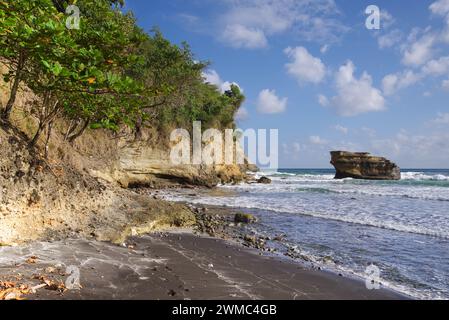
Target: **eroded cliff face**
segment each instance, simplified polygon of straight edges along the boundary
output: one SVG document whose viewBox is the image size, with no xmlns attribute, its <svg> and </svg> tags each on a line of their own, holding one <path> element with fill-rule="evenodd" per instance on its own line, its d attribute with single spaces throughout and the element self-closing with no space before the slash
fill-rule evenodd
<svg viewBox="0 0 449 320">
<path fill-rule="evenodd" d="M 331 151 L 331 163 L 335 168 L 337 172 L 335 178 L 337 179 L 350 178 L 372 180 L 400 180 L 401 178 L 400 168 L 394 163 L 383 157 L 372 156 L 368 153 L 357 153 L 341 151 Z"/>
<path fill-rule="evenodd" d="M 92 238 L 102 241 L 122 242 L 127 236 L 172 227 L 186 227 L 195 224 L 195 216 L 187 207 L 136 194 L 116 185 L 94 177 L 84 170 L 80 170 L 73 165 L 55 158 L 45 159 L 28 148 L 21 133 L 12 128 L 0 123 L 0 190 L 0 246 L 40 239 L 56 239 L 68 237 L 77 237 Z M 78 165 L 88 166 L 88 161 L 82 163 L 81 156 L 75 156 L 77 152 L 71 152 L 73 159 L 79 161 Z M 61 144 L 59 151 L 64 152 Z"/>
<path fill-rule="evenodd" d="M 127 188 L 142 186 L 161 188 L 183 184 L 207 186 L 242 181 L 246 176 L 246 166 L 173 166 L 170 161 L 167 135 L 159 132 L 146 132 L 142 139 L 136 141 L 132 133 L 125 130 L 116 134 L 103 130 L 88 131 L 72 144 L 64 140 L 68 125 L 61 121 L 54 124 L 52 134 L 48 144 L 48 158 L 43 157 L 43 143 L 35 150 L 29 150 L 27 142 L 36 128 L 36 121 L 30 116 L 29 107 L 35 97 L 25 88 L 20 91 L 12 117 L 12 125 L 0 122 L 0 209 L 0 245 L 19 243 L 39 239 L 51 239 L 63 237 L 90 237 L 98 240 L 120 242 L 133 233 L 144 233 L 171 227 L 186 227 L 195 223 L 195 215 L 185 206 L 135 194 Z M 0 78 L 0 105 L 5 105 L 9 87 Z"/>
<path fill-rule="evenodd" d="M 230 165 L 174 165 L 170 159 L 170 148 L 163 143 L 157 144 L 149 140 L 133 141 L 122 140 L 118 142 L 116 158 L 110 166 L 90 170 L 91 174 L 111 182 L 115 182 L 124 187 L 140 187 L 138 186 L 160 188 L 180 185 L 201 186 L 212 187 L 222 183 L 237 183 L 247 179 L 246 171 L 249 167 L 245 165 L 242 166 L 234 164 Z M 160 137 L 161 141 L 165 137 Z"/>
</svg>

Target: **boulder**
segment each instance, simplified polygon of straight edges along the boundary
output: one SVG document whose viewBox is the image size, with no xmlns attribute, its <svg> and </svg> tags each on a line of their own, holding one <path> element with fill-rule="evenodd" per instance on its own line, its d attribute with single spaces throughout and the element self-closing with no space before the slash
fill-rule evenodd
<svg viewBox="0 0 449 320">
<path fill-rule="evenodd" d="M 271 184 L 272 180 L 264 176 L 259 179 L 256 181 L 260 184 Z"/>
<path fill-rule="evenodd" d="M 373 156 L 365 152 L 331 151 L 331 164 L 335 167 L 336 171 L 335 179 L 353 178 L 357 179 L 376 180 L 401 180 L 401 175 L 400 168 L 394 163 L 383 157 Z"/>
<path fill-rule="evenodd" d="M 234 222 L 237 223 L 243 223 L 247 224 L 257 222 L 257 218 L 250 214 L 242 213 L 237 213 L 234 218 Z"/>
</svg>

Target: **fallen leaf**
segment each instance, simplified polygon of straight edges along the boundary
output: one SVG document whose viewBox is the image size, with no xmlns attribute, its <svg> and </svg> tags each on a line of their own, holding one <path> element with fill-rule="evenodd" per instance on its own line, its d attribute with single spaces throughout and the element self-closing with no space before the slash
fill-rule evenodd
<svg viewBox="0 0 449 320">
<path fill-rule="evenodd" d="M 0 300 L 23 300 L 22 297 L 21 291 L 15 288 L 11 288 L 0 292 Z"/>
<path fill-rule="evenodd" d="M 38 258 L 39 257 L 33 256 L 29 257 L 26 261 L 26 263 L 31 264 L 35 264 Z"/>
</svg>

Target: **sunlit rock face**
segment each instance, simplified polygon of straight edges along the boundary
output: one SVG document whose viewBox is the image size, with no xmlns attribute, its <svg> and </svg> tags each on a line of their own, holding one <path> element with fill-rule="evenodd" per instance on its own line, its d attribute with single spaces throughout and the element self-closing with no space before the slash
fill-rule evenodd
<svg viewBox="0 0 449 320">
<path fill-rule="evenodd" d="M 383 157 L 372 156 L 368 153 L 339 151 L 331 151 L 331 164 L 335 167 L 336 171 L 335 179 L 353 178 L 357 179 L 378 180 L 400 180 L 401 178 L 400 168 L 394 163 Z"/>
</svg>

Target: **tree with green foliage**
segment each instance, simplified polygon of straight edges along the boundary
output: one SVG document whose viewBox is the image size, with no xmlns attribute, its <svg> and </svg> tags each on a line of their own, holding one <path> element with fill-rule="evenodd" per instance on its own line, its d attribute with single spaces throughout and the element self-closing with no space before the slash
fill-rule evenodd
<svg viewBox="0 0 449 320">
<path fill-rule="evenodd" d="M 135 125 L 135 138 L 139 139 L 144 122 L 143 118 L 147 118 L 158 113 L 160 108 L 170 108 L 170 106 L 179 106 L 186 102 L 187 96 L 192 87 L 197 82 L 201 79 L 201 73 L 207 63 L 195 61 L 189 46 L 185 42 L 180 46 L 174 45 L 164 38 L 162 34 L 158 29 L 154 29 L 150 35 L 144 35 L 145 40 L 141 44 L 138 49 L 138 54 L 142 59 L 139 64 L 134 64 L 128 71 L 131 76 L 141 82 L 145 89 L 142 93 L 141 110 L 144 116 L 138 119 Z"/>
<path fill-rule="evenodd" d="M 53 121 L 59 118 L 67 120 L 68 126 L 65 138 L 72 142 L 88 128 L 101 128 L 117 130 L 124 125 L 135 129 L 137 138 L 144 124 L 156 124 L 163 127 L 167 122 L 173 124 L 184 124 L 196 120 L 204 121 L 205 125 L 227 127 L 233 126 L 233 117 L 245 98 L 237 86 L 232 86 L 228 92 L 222 93 L 214 86 L 204 83 L 202 73 L 208 63 L 196 61 L 188 45 L 184 42 L 180 47 L 171 43 L 157 30 L 148 35 L 138 27 L 132 13 L 124 13 L 117 7 L 123 1 L 105 0 L 80 0 L 75 2 L 63 0 L 48 0 L 4 2 L 0 1 L 0 57 L 7 61 L 8 71 L 4 78 L 12 83 L 9 99 L 1 115 L 7 121 L 13 108 L 19 87 L 23 83 L 39 98 L 30 109 L 38 121 L 38 127 L 29 144 L 34 147 L 45 130 L 49 139 Z M 68 29 L 65 25 L 66 18 L 65 11 L 68 5 L 75 3 L 82 13 L 80 29 Z"/>
<path fill-rule="evenodd" d="M 30 72 L 33 58 L 46 51 L 49 43 L 54 35 L 49 27 L 56 20 L 62 17 L 56 13 L 52 2 L 43 0 L 35 1 L 18 0 L 16 1 L 0 1 L 0 56 L 8 61 L 7 65 L 9 68 L 8 72 L 4 77 L 6 82 L 12 81 L 11 92 L 7 103 L 2 112 L 2 118 L 7 121 L 14 106 L 19 87 L 23 80 L 26 74 Z"/>
<path fill-rule="evenodd" d="M 71 117 L 80 118 L 85 122 L 96 121 L 95 125 L 114 129 L 122 122 L 131 123 L 136 118 L 132 113 L 140 111 L 132 101 L 137 99 L 136 95 L 142 90 L 138 83 L 124 73 L 127 68 L 139 58 L 133 52 L 141 39 L 133 17 L 110 7 L 109 1 L 81 1 L 77 3 L 85 14 L 81 30 L 70 30 L 65 27 L 65 15 L 57 10 L 50 0 L 40 0 L 27 7 L 22 7 L 20 2 L 13 5 L 5 4 L 14 20 L 15 24 L 5 18 L 1 23 L 9 26 L 7 39 L 3 40 L 6 45 L 2 50 L 1 55 L 10 61 L 16 61 L 6 78 L 15 78 L 9 101 L 3 113 L 5 119 L 9 119 L 19 84 L 23 82 L 41 99 L 33 108 L 33 114 L 38 118 L 38 127 L 34 136 L 30 142 L 30 147 L 35 145 L 47 125 L 63 113 Z M 22 56 L 25 62 L 21 64 Z"/>
</svg>

